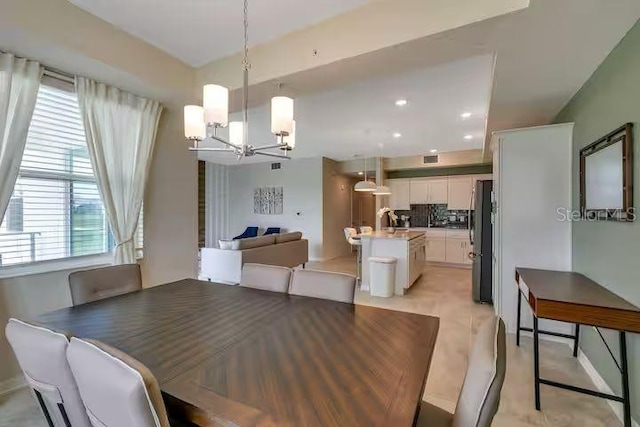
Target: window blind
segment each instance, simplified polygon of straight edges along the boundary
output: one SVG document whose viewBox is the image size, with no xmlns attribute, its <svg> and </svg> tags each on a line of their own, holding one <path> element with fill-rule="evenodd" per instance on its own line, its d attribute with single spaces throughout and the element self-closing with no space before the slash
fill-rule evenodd
<svg viewBox="0 0 640 427">
<path fill-rule="evenodd" d="M 40 87 L 33 116 L 31 121 L 19 174 L 7 211 L 0 227 L 0 265 L 5 266 L 88 255 L 102 254 L 110 251 L 114 245 L 88 153 L 83 125 L 73 84 L 45 77 Z M 140 221 L 135 241 L 137 249 L 142 250 L 142 221 Z"/>
</svg>

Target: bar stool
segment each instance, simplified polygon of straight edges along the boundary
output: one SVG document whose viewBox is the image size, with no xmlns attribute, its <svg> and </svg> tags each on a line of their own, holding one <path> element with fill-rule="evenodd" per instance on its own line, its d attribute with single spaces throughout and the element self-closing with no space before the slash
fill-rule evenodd
<svg viewBox="0 0 640 427">
<path fill-rule="evenodd" d="M 357 251 L 357 272 L 356 274 L 358 282 L 360 281 L 361 277 L 362 257 L 361 248 L 361 241 L 359 236 L 355 228 L 349 227 L 345 227 L 344 230 L 345 237 L 347 241 L 352 247 L 356 247 Z"/>
<path fill-rule="evenodd" d="M 373 232 L 373 227 L 369 226 L 361 226 L 360 229 L 360 233 L 363 234 L 372 234 Z"/>
</svg>

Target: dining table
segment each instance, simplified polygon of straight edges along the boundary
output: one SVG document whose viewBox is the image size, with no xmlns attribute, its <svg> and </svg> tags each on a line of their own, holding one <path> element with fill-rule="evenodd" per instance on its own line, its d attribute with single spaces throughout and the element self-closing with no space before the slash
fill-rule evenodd
<svg viewBox="0 0 640 427">
<path fill-rule="evenodd" d="M 127 353 L 147 366 L 157 379 L 170 417 L 203 426 L 409 426 L 415 423 L 428 374 L 439 328 L 439 318 L 417 314 L 189 279 L 179 281 L 44 314 L 32 319 L 42 325 L 79 338 L 99 340 Z"/>
</svg>

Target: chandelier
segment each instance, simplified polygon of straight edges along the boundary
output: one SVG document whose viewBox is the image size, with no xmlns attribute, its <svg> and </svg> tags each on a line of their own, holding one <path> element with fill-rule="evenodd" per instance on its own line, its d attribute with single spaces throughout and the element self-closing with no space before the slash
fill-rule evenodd
<svg viewBox="0 0 640 427">
<path fill-rule="evenodd" d="M 243 16 L 244 32 L 244 55 L 242 64 L 243 76 L 243 102 L 242 121 L 228 121 L 229 111 L 229 89 L 220 85 L 208 84 L 203 87 L 203 106 L 195 105 L 188 105 L 184 107 L 184 124 L 185 136 L 193 145 L 188 148 L 192 151 L 222 152 L 235 154 L 239 160 L 245 157 L 257 155 L 289 159 L 289 152 L 295 148 L 295 139 L 294 102 L 292 98 L 281 96 L 271 98 L 271 133 L 275 135 L 276 141 L 272 144 L 260 146 L 255 146 L 248 143 L 248 88 L 249 84 L 248 75 L 251 67 L 248 56 L 248 0 L 244 0 Z M 201 142 L 208 139 L 221 143 L 222 147 L 201 146 Z M 228 126 L 228 141 L 218 134 L 220 129 Z M 279 149 L 284 150 L 284 154 L 276 154 L 265 150 Z"/>
</svg>

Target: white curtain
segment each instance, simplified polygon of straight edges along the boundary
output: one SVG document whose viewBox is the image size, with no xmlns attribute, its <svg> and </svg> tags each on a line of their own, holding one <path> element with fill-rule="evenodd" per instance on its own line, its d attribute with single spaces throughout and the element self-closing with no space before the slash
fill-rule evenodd
<svg viewBox="0 0 640 427">
<path fill-rule="evenodd" d="M 0 53 L 0 223 L 3 218 L 13 191 L 20 167 L 30 122 L 35 106 L 39 86 L 43 70 L 38 62 L 17 58 L 11 54 Z"/>
<path fill-rule="evenodd" d="M 206 193 L 206 247 L 218 247 L 218 241 L 221 239 L 229 239 L 229 199 L 230 195 L 229 188 L 229 166 L 207 162 L 206 167 L 206 181 L 205 185 Z"/>
<path fill-rule="evenodd" d="M 107 216 L 116 244 L 114 264 L 126 264 L 135 262 L 134 236 L 142 203 L 162 106 L 158 103 L 82 77 L 76 77 L 76 84 L 78 99 L 85 128 L 89 154 Z"/>
</svg>

